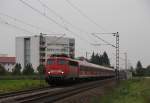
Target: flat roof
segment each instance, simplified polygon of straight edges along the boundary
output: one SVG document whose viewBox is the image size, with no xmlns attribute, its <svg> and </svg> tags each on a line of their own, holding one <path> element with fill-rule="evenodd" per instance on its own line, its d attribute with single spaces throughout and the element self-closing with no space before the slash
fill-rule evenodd
<svg viewBox="0 0 150 103">
<path fill-rule="evenodd" d="M 0 63 L 16 63 L 16 57 L 0 57 Z"/>
</svg>

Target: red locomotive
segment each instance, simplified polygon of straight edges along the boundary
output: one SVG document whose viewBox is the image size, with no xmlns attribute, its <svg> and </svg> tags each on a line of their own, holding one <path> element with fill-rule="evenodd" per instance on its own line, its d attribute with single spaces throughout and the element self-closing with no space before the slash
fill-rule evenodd
<svg viewBox="0 0 150 103">
<path fill-rule="evenodd" d="M 106 67 L 97 65 L 95 64 L 90 63 L 86 61 L 75 60 L 70 58 L 64 57 L 51 57 L 47 59 L 45 74 L 46 76 L 46 81 L 50 84 L 58 82 L 61 80 L 75 80 L 80 79 L 95 78 L 99 78 L 114 77 L 115 75 L 115 70 L 111 68 Z"/>
</svg>

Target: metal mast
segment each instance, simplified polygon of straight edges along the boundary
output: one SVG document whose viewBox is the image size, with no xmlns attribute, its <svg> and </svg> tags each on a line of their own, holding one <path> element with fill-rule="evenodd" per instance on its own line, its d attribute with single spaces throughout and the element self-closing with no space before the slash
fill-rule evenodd
<svg viewBox="0 0 150 103">
<path fill-rule="evenodd" d="M 116 74 L 117 72 L 116 76 L 117 74 L 117 79 L 119 79 L 119 33 L 118 32 L 113 35 L 116 36 L 116 72 L 117 70 Z"/>
<path fill-rule="evenodd" d="M 127 56 L 127 52 L 123 53 L 125 54 L 125 70 L 129 69 L 128 68 L 128 61 Z"/>
<path fill-rule="evenodd" d="M 106 43 L 105 45 L 111 45 L 111 46 L 116 48 L 116 79 L 120 80 L 119 79 L 119 69 L 120 71 L 119 66 L 119 32 L 115 32 L 117 33 L 92 33 L 92 35 Z M 112 45 L 112 44 L 97 36 L 94 34 L 114 34 L 112 35 L 116 37 L 116 45 Z"/>
</svg>

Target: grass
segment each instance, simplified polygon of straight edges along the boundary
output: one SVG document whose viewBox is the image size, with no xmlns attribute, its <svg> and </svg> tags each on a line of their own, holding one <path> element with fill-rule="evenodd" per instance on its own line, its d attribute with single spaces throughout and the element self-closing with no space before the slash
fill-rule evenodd
<svg viewBox="0 0 150 103">
<path fill-rule="evenodd" d="M 39 79 L 43 79 L 44 81 L 44 75 L 3 75 L 5 76 L 0 76 L 0 80 L 17 80 L 30 79 L 28 80 L 32 79 L 39 80 Z"/>
<path fill-rule="evenodd" d="M 24 80 L 0 80 L 0 94 L 3 93 L 11 92 L 15 91 L 24 90 L 35 88 L 37 88 L 41 86 L 47 86 L 47 83 L 43 80 L 39 81 L 41 80 L 26 80 L 22 79 Z"/>
<path fill-rule="evenodd" d="M 121 81 L 119 86 L 112 90 L 108 91 L 105 96 L 101 97 L 101 100 L 96 100 L 96 102 L 94 101 L 92 102 L 97 103 L 150 103 L 150 79 L 144 79 L 143 78 L 139 79 L 129 80 L 125 81 Z"/>
</svg>

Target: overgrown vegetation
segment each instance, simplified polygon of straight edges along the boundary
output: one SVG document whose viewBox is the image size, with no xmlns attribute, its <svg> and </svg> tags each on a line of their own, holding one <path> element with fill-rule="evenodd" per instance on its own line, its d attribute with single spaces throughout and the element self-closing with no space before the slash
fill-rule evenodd
<svg viewBox="0 0 150 103">
<path fill-rule="evenodd" d="M 102 100 L 96 100 L 98 101 L 93 103 L 150 103 L 150 79 L 135 79 L 133 80 L 121 81 L 120 85 L 114 89 L 110 91 L 108 91 L 107 95 L 104 96 L 100 99 Z"/>
</svg>

